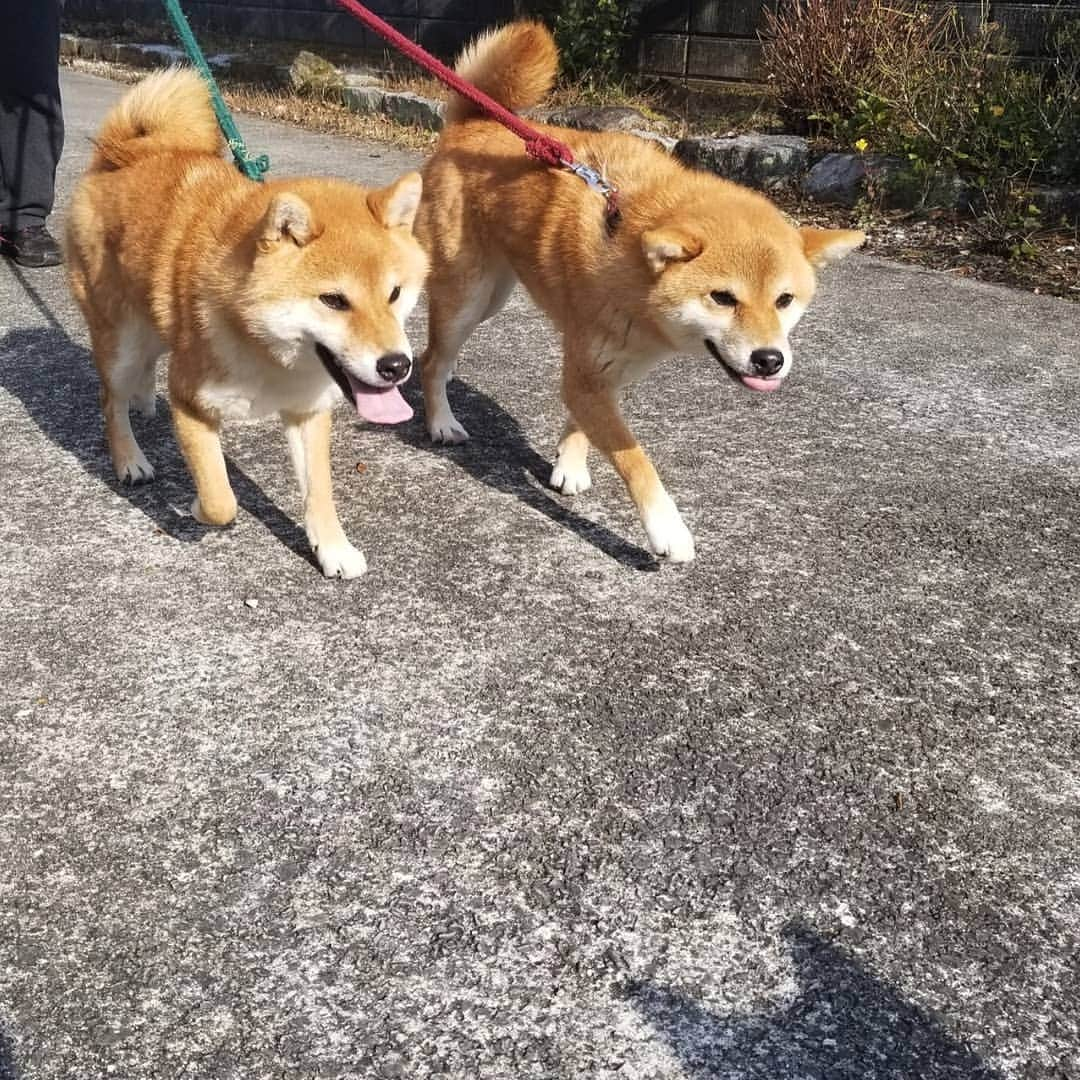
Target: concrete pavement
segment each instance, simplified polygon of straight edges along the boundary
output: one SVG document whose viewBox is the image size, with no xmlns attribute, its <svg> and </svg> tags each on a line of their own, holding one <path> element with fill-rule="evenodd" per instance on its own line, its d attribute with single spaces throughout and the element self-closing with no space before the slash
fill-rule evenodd
<svg viewBox="0 0 1080 1080">
<path fill-rule="evenodd" d="M 308 559 L 283 437 L 273 423 L 231 428 L 225 443 L 242 510 L 233 529 L 207 533 L 182 514 L 192 494 L 164 415 L 136 429 L 159 477 L 149 488 L 118 488 L 104 449 L 86 335 L 58 271 L 0 274 L 0 1078 L 462 1078 L 1027 1080 L 1080 1077 L 1080 672 L 1077 667 L 1080 596 L 1080 307 L 866 258 L 829 272 L 797 339 L 796 373 L 781 395 L 740 394 L 707 359 L 680 359 L 632 394 L 628 413 L 697 537 L 698 561 L 686 568 L 656 567 L 613 471 L 597 463 L 594 490 L 570 502 L 543 487 L 559 427 L 556 338 L 521 295 L 470 343 L 451 401 L 475 442 L 452 450 L 430 447 L 419 423 L 375 431 L 339 412 L 333 467 L 343 524 L 372 569 L 354 584 L 324 581 Z M 316 170 L 379 183 L 416 164 L 411 154 L 242 118 L 251 149 L 270 152 L 277 174 Z M 88 138 L 119 87 L 66 72 L 68 147 L 62 169 L 63 198 L 88 157 Z"/>
</svg>

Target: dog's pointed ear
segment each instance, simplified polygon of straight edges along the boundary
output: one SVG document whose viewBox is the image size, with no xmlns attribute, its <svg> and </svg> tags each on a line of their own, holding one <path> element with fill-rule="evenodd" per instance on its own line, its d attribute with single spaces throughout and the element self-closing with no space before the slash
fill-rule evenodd
<svg viewBox="0 0 1080 1080">
<path fill-rule="evenodd" d="M 284 240 L 301 248 L 319 234 L 311 207 L 295 193 L 286 191 L 276 194 L 272 199 L 263 220 L 259 243 L 260 250 L 266 253 Z"/>
<path fill-rule="evenodd" d="M 367 199 L 368 206 L 375 219 L 386 228 L 412 228 L 419 205 L 422 192 L 422 178 L 418 172 L 412 172 L 403 176 L 389 186 L 370 193 Z"/>
<path fill-rule="evenodd" d="M 642 246 L 645 257 L 654 274 L 660 274 L 670 263 L 690 261 L 702 253 L 703 245 L 701 240 L 680 228 L 672 227 L 664 227 L 645 232 L 642 236 Z"/>
<path fill-rule="evenodd" d="M 807 227 L 799 230 L 806 258 L 815 267 L 838 261 L 863 245 L 867 237 L 861 230 L 825 229 Z"/>
</svg>

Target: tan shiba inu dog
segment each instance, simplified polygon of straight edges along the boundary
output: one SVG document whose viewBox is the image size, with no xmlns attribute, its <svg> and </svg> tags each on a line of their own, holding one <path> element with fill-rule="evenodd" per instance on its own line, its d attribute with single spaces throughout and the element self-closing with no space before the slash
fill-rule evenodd
<svg viewBox="0 0 1080 1080">
<path fill-rule="evenodd" d="M 369 191 L 344 181 L 312 178 L 254 183 L 221 158 L 223 144 L 206 89 L 195 73 L 172 69 L 149 77 L 125 95 L 104 121 L 91 165 L 75 192 L 69 217 L 67 252 L 69 281 L 88 324 L 97 369 L 108 444 L 118 478 L 132 484 L 152 480 L 155 473 L 132 435 L 128 405 L 153 412 L 155 359 L 169 350 L 168 392 L 176 435 L 196 486 L 192 514 L 205 525 L 229 525 L 238 510 L 218 437 L 222 420 L 280 414 L 304 501 L 306 532 L 325 575 L 350 578 L 365 572 L 365 558 L 345 537 L 333 504 L 329 458 L 331 409 L 344 396 L 362 417 L 389 424 L 412 416 L 396 386 L 408 379 L 413 361 L 402 323 L 419 298 L 427 262 L 411 231 L 421 192 L 421 178 L 412 172 L 383 190 Z"/>
<path fill-rule="evenodd" d="M 616 399 L 619 388 L 677 352 L 710 355 L 724 372 L 752 391 L 776 390 L 792 368 L 790 334 L 815 293 L 815 267 L 848 254 L 866 239 L 860 231 L 796 228 L 763 196 L 716 177 L 689 170 L 659 148 L 631 135 L 544 128 L 619 188 L 620 219 L 606 222 L 604 200 L 575 175 L 530 161 L 517 137 L 476 113 L 472 104 L 455 96 L 448 105 L 448 125 L 424 173 L 424 195 L 415 230 L 431 257 L 429 342 L 421 362 L 427 426 L 434 441 L 459 442 L 469 437 L 450 409 L 446 389 L 462 345 L 479 323 L 497 313 L 518 280 L 553 321 L 563 337 L 562 397 L 570 414 L 550 483 L 566 495 L 584 491 L 592 485 L 585 456 L 591 443 L 611 460 L 635 502 L 654 552 L 677 562 L 694 558 L 694 541 L 652 465 L 624 422 Z M 540 24 L 522 21 L 482 37 L 464 52 L 456 70 L 508 108 L 519 110 L 536 105 L 549 90 L 557 70 L 557 51 L 549 32 Z"/>
</svg>

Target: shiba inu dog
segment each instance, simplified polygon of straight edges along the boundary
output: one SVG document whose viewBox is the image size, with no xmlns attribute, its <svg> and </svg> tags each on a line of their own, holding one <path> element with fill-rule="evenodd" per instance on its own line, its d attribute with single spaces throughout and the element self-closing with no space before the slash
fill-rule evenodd
<svg viewBox="0 0 1080 1080">
<path fill-rule="evenodd" d="M 237 511 L 218 434 L 223 420 L 280 414 L 302 495 L 307 535 L 325 575 L 353 578 L 366 570 L 365 557 L 346 539 L 333 504 L 329 456 L 331 409 L 344 397 L 363 418 L 387 424 L 409 418 L 411 410 L 396 388 L 409 377 L 413 360 L 403 326 L 421 291 L 427 262 L 411 231 L 421 192 L 421 177 L 412 172 L 385 189 L 371 191 L 340 180 L 307 178 L 255 184 L 220 157 L 223 143 L 206 89 L 195 73 L 177 69 L 151 75 L 125 95 L 104 121 L 90 167 L 74 194 L 68 220 L 67 258 L 69 283 L 86 319 L 100 382 L 107 441 L 118 478 L 132 484 L 153 480 L 154 472 L 131 432 L 129 405 L 153 412 L 155 360 L 169 350 L 168 393 L 176 435 L 196 486 L 192 515 L 206 525 L 228 525 Z"/>
<path fill-rule="evenodd" d="M 618 188 L 620 217 L 608 219 L 603 199 L 574 174 L 530 161 L 516 136 L 478 114 L 472 104 L 456 96 L 448 103 L 446 126 L 435 153 L 424 169 L 424 194 L 415 229 L 431 259 L 429 341 L 421 363 L 427 426 L 434 441 L 454 443 L 469 437 L 450 409 L 446 391 L 460 348 L 479 323 L 497 313 L 518 280 L 553 321 L 563 338 L 562 394 L 569 416 L 550 483 L 567 496 L 588 490 L 591 483 L 586 457 L 591 443 L 611 460 L 635 502 L 654 553 L 677 562 L 694 558 L 694 541 L 651 463 L 627 427 L 617 403 L 618 389 L 676 353 L 711 357 L 721 371 L 751 391 L 779 389 L 792 368 L 790 334 L 815 293 L 815 267 L 844 256 L 865 242 L 861 231 L 796 228 L 763 196 L 711 175 L 689 170 L 661 149 L 629 134 L 579 132 L 540 126 Z M 540 23 L 518 22 L 482 37 L 463 53 L 457 72 L 515 112 L 536 105 L 551 88 L 559 61 L 553 38 Z"/>
</svg>

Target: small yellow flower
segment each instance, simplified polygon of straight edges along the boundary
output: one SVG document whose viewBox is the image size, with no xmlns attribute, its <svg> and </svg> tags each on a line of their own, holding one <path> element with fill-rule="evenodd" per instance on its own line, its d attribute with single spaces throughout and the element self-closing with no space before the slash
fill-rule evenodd
<svg viewBox="0 0 1080 1080">
<path fill-rule="evenodd" d="M 1000 117 L 1004 114 L 1005 108 L 1001 105 L 994 105 L 990 107 L 990 111 L 994 117 Z"/>
<path fill-rule="evenodd" d="M 865 138 L 857 139 L 854 144 L 855 149 L 861 153 L 867 150 L 869 143 Z"/>
</svg>

